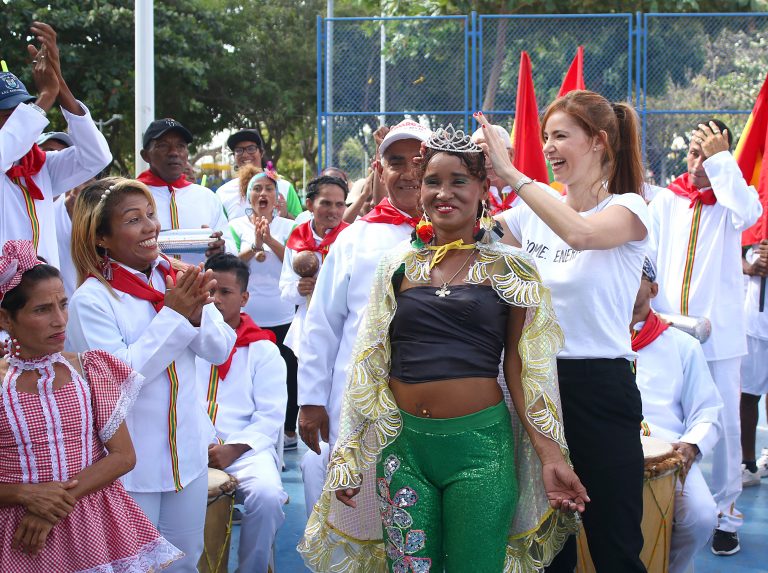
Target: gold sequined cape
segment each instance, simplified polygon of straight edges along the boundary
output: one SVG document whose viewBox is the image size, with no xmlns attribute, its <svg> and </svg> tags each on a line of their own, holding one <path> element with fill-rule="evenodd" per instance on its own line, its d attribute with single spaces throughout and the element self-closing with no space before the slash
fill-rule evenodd
<svg viewBox="0 0 768 573">
<path fill-rule="evenodd" d="M 322 496 L 313 509 L 298 549 L 308 567 L 315 572 L 353 573 L 385 573 L 386 563 L 379 506 L 374 489 L 376 467 L 381 451 L 397 437 L 401 428 L 401 416 L 389 387 L 390 357 L 389 327 L 397 306 L 392 277 L 402 267 L 408 280 L 417 285 L 430 282 L 430 251 L 404 244 L 383 258 L 376 271 L 368 307 L 352 355 L 342 407 L 339 438 L 331 456 Z M 522 359 L 522 381 L 527 419 L 536 430 L 558 443 L 568 460 L 557 385 L 555 355 L 563 345 L 563 334 L 556 320 L 548 290 L 542 283 L 532 257 L 519 249 L 500 244 L 477 244 L 478 255 L 468 271 L 467 284 L 489 284 L 506 304 L 527 308 L 526 318 L 518 349 Z M 509 398 L 505 392 L 513 423 L 519 496 L 516 514 L 510 526 L 504 573 L 535 573 L 551 562 L 569 535 L 576 531 L 575 517 L 551 510 L 542 483 L 540 462 Z M 334 490 L 362 487 L 355 499 L 358 508 L 347 507 L 336 499 Z"/>
</svg>

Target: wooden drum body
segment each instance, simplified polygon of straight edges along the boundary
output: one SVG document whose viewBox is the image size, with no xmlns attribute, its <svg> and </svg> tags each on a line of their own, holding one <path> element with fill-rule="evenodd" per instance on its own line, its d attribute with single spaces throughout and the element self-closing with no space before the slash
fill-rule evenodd
<svg viewBox="0 0 768 573">
<path fill-rule="evenodd" d="M 645 461 L 642 529 L 644 540 L 643 548 L 640 556 L 649 573 L 664 573 L 668 572 L 670 546 L 674 513 L 675 489 L 678 473 L 682 463 L 679 455 L 673 451 L 672 446 L 661 440 L 651 437 L 641 436 Z M 584 530 L 581 527 L 577 541 L 578 547 L 577 573 L 595 573 L 595 568 L 591 559 Z"/>
<path fill-rule="evenodd" d="M 208 468 L 208 497 L 204 536 L 204 550 L 197 567 L 200 573 L 227 573 L 232 525 L 232 518 L 234 506 L 234 496 L 237 483 L 236 479 L 222 471 L 212 468 Z"/>
</svg>

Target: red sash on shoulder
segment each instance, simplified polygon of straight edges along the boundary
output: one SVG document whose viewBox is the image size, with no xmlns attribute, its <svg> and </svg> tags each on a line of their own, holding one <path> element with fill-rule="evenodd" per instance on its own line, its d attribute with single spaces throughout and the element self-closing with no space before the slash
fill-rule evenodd
<svg viewBox="0 0 768 573">
<path fill-rule="evenodd" d="M 491 215 L 495 215 L 507 210 L 511 207 L 512 203 L 517 199 L 517 195 L 514 191 L 510 190 L 506 197 L 504 197 L 500 203 L 493 193 L 489 193 L 488 196 L 491 208 Z M 501 189 L 499 191 L 500 197 L 503 197 Z"/>
<path fill-rule="evenodd" d="M 693 208 L 698 201 L 706 205 L 714 205 L 717 201 L 714 191 L 711 188 L 701 191 L 690 183 L 690 177 L 687 172 L 670 183 L 668 187 L 673 193 L 681 197 L 687 198 L 691 200 L 689 208 Z"/>
<path fill-rule="evenodd" d="M 164 307 L 164 294 L 143 281 L 138 277 L 121 266 L 121 265 L 111 262 L 113 278 L 108 282 L 114 289 L 136 297 L 140 299 L 149 301 L 158 313 Z M 161 264 L 156 267 L 163 275 L 164 281 L 169 275 L 175 285 L 176 281 L 176 273 L 167 257 L 160 255 L 168 264 L 168 268 Z"/>
<path fill-rule="evenodd" d="M 642 328 L 639 332 L 634 331 L 632 335 L 632 350 L 636 352 L 647 346 L 657 339 L 670 325 L 663 321 L 651 310 L 648 315 Z"/>
<path fill-rule="evenodd" d="M 12 167 L 6 171 L 7 177 L 12 180 L 17 179 L 24 178 L 29 193 L 32 198 L 38 200 L 43 200 L 44 196 L 41 189 L 37 186 L 32 177 L 41 171 L 46 159 L 46 154 L 34 143 L 29 152 L 22 157 L 18 165 Z"/>
<path fill-rule="evenodd" d="M 415 228 L 420 219 L 416 217 L 411 217 L 400 212 L 390 203 L 389 199 L 385 197 L 381 202 L 372 209 L 369 213 L 362 217 L 362 220 L 371 223 L 381 223 L 390 224 L 398 226 L 405 223 Z"/>
<path fill-rule="evenodd" d="M 319 244 L 316 243 L 311 226 L 312 221 L 308 221 L 293 229 L 286 244 L 287 247 L 297 252 L 310 251 L 321 253 L 323 259 L 327 254 L 330 247 L 335 241 L 341 231 L 350 225 L 343 221 L 329 232 L 325 236 Z"/>
<path fill-rule="evenodd" d="M 236 331 L 236 342 L 226 361 L 218 366 L 219 379 L 225 379 L 231 366 L 232 360 L 237 348 L 247 346 L 252 342 L 263 340 L 269 340 L 276 344 L 276 335 L 270 330 L 262 329 L 255 324 L 249 315 L 245 313 L 240 313 L 241 322 Z"/>
<path fill-rule="evenodd" d="M 183 188 L 192 184 L 191 182 L 187 181 L 184 174 L 183 174 L 176 180 L 172 182 L 167 182 L 162 179 L 149 170 L 145 170 L 136 179 L 148 186 L 176 188 Z"/>
</svg>

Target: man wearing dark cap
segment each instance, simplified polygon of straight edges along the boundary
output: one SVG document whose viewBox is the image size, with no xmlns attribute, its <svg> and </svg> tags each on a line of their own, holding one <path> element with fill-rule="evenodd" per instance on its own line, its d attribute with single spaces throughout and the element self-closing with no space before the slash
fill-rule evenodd
<svg viewBox="0 0 768 573">
<path fill-rule="evenodd" d="M 227 140 L 227 145 L 233 153 L 236 170 L 248 165 L 253 165 L 261 171 L 264 148 L 263 138 L 257 129 L 244 129 L 232 134 Z M 236 177 L 220 186 L 216 192 L 224 207 L 227 217 L 230 221 L 234 219 L 245 215 L 245 198 L 241 195 L 239 178 Z M 287 216 L 292 219 L 302 212 L 301 202 L 292 184 L 284 179 L 280 179 L 277 184 L 278 190 L 286 203 Z"/>
<path fill-rule="evenodd" d="M 96 175 L 110 163 L 112 158 L 106 141 L 95 125 L 86 107 L 73 96 L 61 74 L 55 30 L 46 24 L 34 22 L 30 32 L 42 43 L 39 49 L 30 46 L 29 51 L 33 58 L 33 75 L 38 94 L 37 98 L 29 94 L 22 82 L 10 72 L 0 72 L 0 245 L 9 240 L 32 240 L 40 256 L 55 266 L 60 266 L 56 239 L 53 203 L 54 197 L 85 182 Z M 73 145 L 59 152 L 48 154 L 37 146 L 36 142 L 49 122 L 46 116 L 57 98 L 68 126 L 69 136 Z"/>
<path fill-rule="evenodd" d="M 138 180 L 147 185 L 154 197 L 157 205 L 157 215 L 163 230 L 178 229 L 196 229 L 207 227 L 213 230 L 209 247 L 204 256 L 197 254 L 185 254 L 181 257 L 183 261 L 192 264 L 197 264 L 209 257 L 226 250 L 223 236 L 228 224 L 221 202 L 211 191 L 206 188 L 186 180 L 184 173 L 188 159 L 188 146 L 193 140 L 193 135 L 180 123 L 171 117 L 153 121 L 148 127 L 143 136 L 141 156 L 149 165 L 149 169 L 140 174 Z"/>
</svg>

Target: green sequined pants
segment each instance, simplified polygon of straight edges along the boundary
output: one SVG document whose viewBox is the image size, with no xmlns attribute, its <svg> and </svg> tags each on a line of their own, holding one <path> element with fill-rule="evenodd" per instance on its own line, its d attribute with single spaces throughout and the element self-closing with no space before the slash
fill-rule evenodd
<svg viewBox="0 0 768 573">
<path fill-rule="evenodd" d="M 470 415 L 448 419 L 420 418 L 401 411 L 403 423 L 401 432 L 395 441 L 384 449 L 377 470 L 377 483 L 389 570 L 395 573 L 468 573 L 500 573 L 504 566 L 508 533 L 517 502 L 518 490 L 515 472 L 513 438 L 509 412 L 505 403 L 501 403 Z"/>
</svg>

